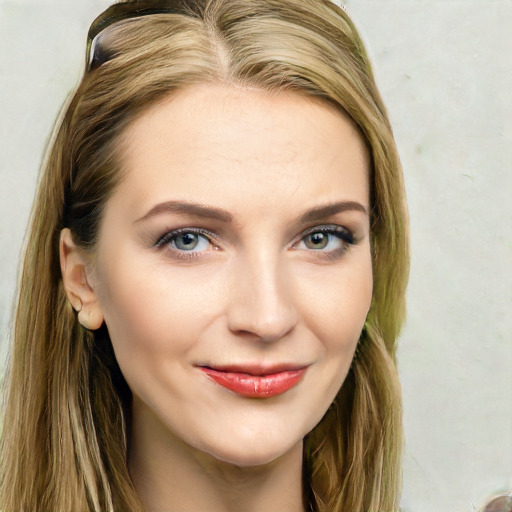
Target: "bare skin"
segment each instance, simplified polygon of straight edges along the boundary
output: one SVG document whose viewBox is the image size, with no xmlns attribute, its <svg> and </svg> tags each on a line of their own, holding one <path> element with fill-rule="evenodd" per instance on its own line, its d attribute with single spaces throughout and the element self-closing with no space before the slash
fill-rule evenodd
<svg viewBox="0 0 512 512">
<path fill-rule="evenodd" d="M 267 464 L 255 466 L 242 467 L 218 460 L 210 455 L 194 449 L 178 439 L 174 439 L 172 445 L 172 460 L 167 460 L 168 454 L 161 453 L 161 443 L 155 433 L 165 426 L 149 423 L 149 432 L 142 431 L 145 427 L 136 425 L 131 447 L 130 464 L 132 477 L 147 509 L 153 512 L 160 512 L 178 510 L 185 512 L 200 511 L 216 511 L 231 512 L 240 511 L 255 512 L 266 511 L 301 512 L 305 510 L 302 501 L 302 442 L 298 444 L 282 456 Z M 171 444 L 167 432 L 161 432 L 166 437 L 168 452 Z M 176 489 L 183 490 L 176 494 Z"/>
<path fill-rule="evenodd" d="M 61 259 L 65 284 L 71 303 L 81 302 L 80 322 L 92 329 L 107 325 L 119 365 L 133 394 L 133 427 L 129 447 L 129 468 L 138 492 L 148 511 L 269 512 L 302 512 L 302 446 L 304 437 L 318 424 L 346 377 L 372 298 L 372 269 L 369 235 L 369 157 L 360 136 L 350 122 L 332 107 L 291 92 L 271 94 L 265 91 L 214 84 L 188 87 L 142 114 L 126 131 L 121 142 L 123 180 L 107 204 L 93 265 L 73 244 L 67 229 L 61 235 Z M 247 397 L 212 380 L 203 369 L 235 365 L 254 365 L 268 369 L 282 364 L 301 368 L 301 380 L 286 391 L 267 397 Z"/>
</svg>

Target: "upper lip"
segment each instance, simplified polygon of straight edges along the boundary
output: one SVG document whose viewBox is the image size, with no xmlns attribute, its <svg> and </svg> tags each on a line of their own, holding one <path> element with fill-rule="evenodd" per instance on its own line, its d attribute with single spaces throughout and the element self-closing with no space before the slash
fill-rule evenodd
<svg viewBox="0 0 512 512">
<path fill-rule="evenodd" d="M 272 364 L 272 365 L 244 363 L 245 364 L 215 365 L 201 365 L 201 367 L 211 369 L 215 371 L 229 373 L 240 373 L 255 376 L 263 376 L 289 371 L 296 371 L 304 369 L 310 365 L 306 364 L 283 363 L 277 364 Z"/>
</svg>

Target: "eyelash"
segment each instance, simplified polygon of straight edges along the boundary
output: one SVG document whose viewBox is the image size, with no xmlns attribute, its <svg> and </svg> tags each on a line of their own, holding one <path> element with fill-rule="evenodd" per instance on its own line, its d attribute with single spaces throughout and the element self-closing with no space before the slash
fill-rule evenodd
<svg viewBox="0 0 512 512">
<path fill-rule="evenodd" d="M 201 228 L 180 228 L 166 233 L 158 239 L 154 246 L 157 248 L 168 248 L 178 259 L 193 259 L 199 257 L 200 252 L 185 251 L 174 248 L 169 248 L 169 245 L 179 236 L 187 234 L 191 234 L 202 235 L 211 245 L 213 240 L 217 239 L 216 235 L 209 231 Z M 216 249 L 217 246 L 213 245 Z"/>
<path fill-rule="evenodd" d="M 310 228 L 303 232 L 299 240 L 293 244 L 292 248 L 294 249 L 309 236 L 315 234 L 322 234 L 334 236 L 342 242 L 342 247 L 332 250 L 325 251 L 321 249 L 317 250 L 313 249 L 309 249 L 312 253 L 317 253 L 318 256 L 331 259 L 335 259 L 344 255 L 350 246 L 356 243 L 352 232 L 343 226 L 335 225 L 323 225 Z M 214 250 L 219 248 L 212 242 L 218 239 L 215 234 L 205 229 L 199 228 L 180 228 L 166 233 L 159 238 L 154 245 L 157 249 L 168 248 L 176 258 L 187 260 L 193 259 L 201 257 L 202 251 L 188 251 L 168 247 L 180 235 L 191 234 L 202 235 L 208 242 L 214 246 Z"/>
<path fill-rule="evenodd" d="M 331 235 L 339 239 L 342 244 L 341 247 L 331 250 L 326 251 L 321 249 L 317 250 L 311 249 L 311 252 L 317 253 L 318 256 L 329 259 L 335 259 L 344 255 L 351 245 L 355 245 L 355 241 L 353 233 L 345 227 L 337 225 L 325 225 L 321 226 L 316 226 L 308 229 L 302 233 L 300 239 L 294 247 L 305 240 L 309 236 L 315 234 Z"/>
</svg>

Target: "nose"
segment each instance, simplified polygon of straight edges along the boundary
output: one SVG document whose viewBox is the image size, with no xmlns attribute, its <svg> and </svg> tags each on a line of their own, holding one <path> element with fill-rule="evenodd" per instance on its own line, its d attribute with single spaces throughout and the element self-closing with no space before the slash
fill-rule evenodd
<svg viewBox="0 0 512 512">
<path fill-rule="evenodd" d="M 270 258 L 260 255 L 251 259 L 248 258 L 239 262 L 232 275 L 230 291 L 228 292 L 230 297 L 227 315 L 229 330 L 238 335 L 251 336 L 264 342 L 278 341 L 292 331 L 297 323 L 298 317 L 293 298 L 293 292 L 290 280 L 279 261 L 274 261 Z"/>
</svg>

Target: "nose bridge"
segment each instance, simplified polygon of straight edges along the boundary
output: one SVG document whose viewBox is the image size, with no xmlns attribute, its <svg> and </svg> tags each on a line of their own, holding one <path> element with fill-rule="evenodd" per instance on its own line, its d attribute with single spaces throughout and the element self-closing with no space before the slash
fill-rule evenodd
<svg viewBox="0 0 512 512">
<path fill-rule="evenodd" d="M 294 303 L 290 279 L 282 257 L 277 251 L 272 251 L 267 248 L 251 251 L 247 251 L 240 256 L 234 270 L 230 306 L 228 314 L 228 321 L 231 331 L 239 333 L 251 333 L 263 341 L 274 341 L 280 339 L 293 329 L 297 321 L 297 314 Z"/>
</svg>

